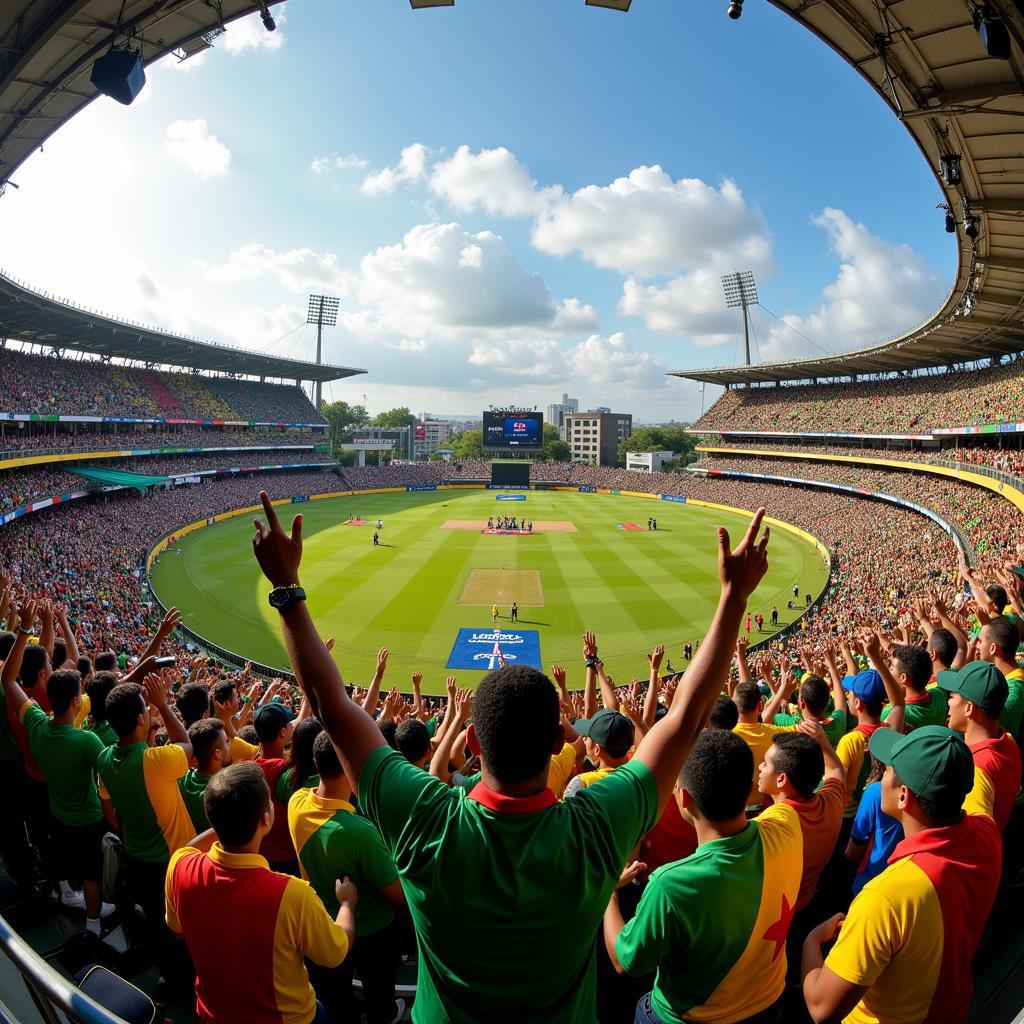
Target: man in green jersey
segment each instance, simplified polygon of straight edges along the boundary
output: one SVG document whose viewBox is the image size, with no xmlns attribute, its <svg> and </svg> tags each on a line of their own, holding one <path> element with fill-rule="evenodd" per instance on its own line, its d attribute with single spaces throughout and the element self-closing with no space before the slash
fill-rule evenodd
<svg viewBox="0 0 1024 1024">
<path fill-rule="evenodd" d="M 184 777 L 178 780 L 178 785 L 196 835 L 204 832 L 211 827 L 205 810 L 204 799 L 206 788 L 212 776 L 232 763 L 230 746 L 224 724 L 221 720 L 214 718 L 204 718 L 189 726 L 188 735 L 197 767 L 188 769 Z"/>
<path fill-rule="evenodd" d="M 82 705 L 81 680 L 76 670 L 59 670 L 48 675 L 45 690 L 53 713 L 53 720 L 18 684 L 17 677 L 30 630 L 37 617 L 37 604 L 27 600 L 19 610 L 20 623 L 14 646 L 4 665 L 2 683 L 6 701 L 25 729 L 33 755 L 46 781 L 49 803 L 52 859 L 68 905 L 85 906 L 87 930 L 99 935 L 101 916 L 109 916 L 115 908 L 102 902 L 102 842 L 106 828 L 96 786 L 95 767 L 104 743 L 94 734 L 77 729 L 74 723 Z M 81 877 L 85 896 L 78 895 L 79 904 L 68 898 L 67 880 Z"/>
<path fill-rule="evenodd" d="M 388 746 L 373 720 L 348 697 L 336 664 L 314 628 L 300 583 L 301 515 L 294 517 L 290 536 L 283 531 L 268 495 L 260 493 L 269 529 L 259 519 L 253 541 L 256 558 L 273 587 L 271 603 L 281 614 L 285 642 L 295 674 L 331 739 L 349 778 L 356 782 L 361 809 L 378 828 L 402 878 L 419 943 L 419 974 L 413 1020 L 422 1024 L 542 1020 L 549 1024 L 592 1024 L 595 1016 L 594 937 L 611 893 L 635 844 L 660 819 L 683 763 L 726 680 L 739 627 L 749 597 L 766 572 L 768 531 L 758 540 L 764 509 L 759 510 L 735 552 L 724 529 L 717 531 L 721 597 L 706 638 L 677 689 L 670 710 L 643 738 L 630 762 L 562 804 L 547 786 L 550 757 L 564 748 L 557 691 L 544 674 L 521 664 L 488 673 L 476 693 L 468 743 L 481 756 L 482 780 L 467 797 L 413 766 Z"/>
</svg>

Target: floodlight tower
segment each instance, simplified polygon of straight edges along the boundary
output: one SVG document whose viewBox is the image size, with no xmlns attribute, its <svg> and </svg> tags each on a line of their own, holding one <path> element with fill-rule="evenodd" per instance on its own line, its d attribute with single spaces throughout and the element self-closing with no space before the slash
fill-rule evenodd
<svg viewBox="0 0 1024 1024">
<path fill-rule="evenodd" d="M 310 295 L 307 316 L 307 323 L 317 325 L 317 340 L 316 361 L 317 365 L 322 365 L 322 332 L 323 326 L 336 326 L 340 299 L 322 295 Z M 322 382 L 318 380 L 315 387 L 315 408 L 319 411 L 321 406 L 322 388 Z"/>
<path fill-rule="evenodd" d="M 728 308 L 741 307 L 743 312 L 744 339 L 745 351 L 745 365 L 750 366 L 749 320 L 747 307 L 758 304 L 758 300 L 755 281 L 751 271 L 735 271 L 722 277 L 722 281 Z"/>
</svg>

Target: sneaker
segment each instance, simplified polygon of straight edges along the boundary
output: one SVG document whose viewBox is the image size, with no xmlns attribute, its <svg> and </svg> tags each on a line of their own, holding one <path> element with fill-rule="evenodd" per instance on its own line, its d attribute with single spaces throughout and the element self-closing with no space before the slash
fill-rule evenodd
<svg viewBox="0 0 1024 1024">
<path fill-rule="evenodd" d="M 85 909 L 85 898 L 83 892 L 73 890 L 69 893 L 62 893 L 60 899 L 61 902 L 65 907 L 73 909 Z"/>
<path fill-rule="evenodd" d="M 398 1024 L 403 1020 L 406 1010 L 406 1003 L 404 999 L 396 998 L 395 1003 L 395 1010 L 396 1012 L 390 1024 Z"/>
</svg>

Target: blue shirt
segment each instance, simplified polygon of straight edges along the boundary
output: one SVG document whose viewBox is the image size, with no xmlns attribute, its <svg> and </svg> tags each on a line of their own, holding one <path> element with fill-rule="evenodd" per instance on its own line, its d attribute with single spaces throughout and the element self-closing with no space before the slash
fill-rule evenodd
<svg viewBox="0 0 1024 1024">
<path fill-rule="evenodd" d="M 865 788 L 851 830 L 851 839 L 856 842 L 869 844 L 865 862 L 854 878 L 852 891 L 855 896 L 867 882 L 881 873 L 887 866 L 888 860 L 896 846 L 905 837 L 901 823 L 884 813 L 881 808 L 881 782 L 875 782 Z"/>
</svg>

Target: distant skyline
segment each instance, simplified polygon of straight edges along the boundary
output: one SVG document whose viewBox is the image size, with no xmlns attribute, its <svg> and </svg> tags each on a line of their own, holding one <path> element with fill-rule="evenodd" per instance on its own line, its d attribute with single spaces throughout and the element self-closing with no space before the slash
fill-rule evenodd
<svg viewBox="0 0 1024 1024">
<path fill-rule="evenodd" d="M 230 25 L 212 49 L 177 66 L 172 57 L 149 69 L 147 87 L 130 109 L 100 99 L 63 129 L 14 176 L 20 187 L 0 198 L 0 265 L 32 285 L 122 317 L 261 351 L 312 359 L 316 330 L 304 325 L 307 294 L 324 291 L 342 299 L 338 328 L 325 330 L 325 362 L 368 368 L 369 374 L 328 385 L 323 397 L 367 404 L 371 413 L 403 404 L 416 411 L 518 403 L 546 408 L 568 391 L 585 406 L 609 405 L 644 422 L 694 419 L 700 411 L 701 385 L 664 376 L 668 370 L 732 364 L 743 359 L 737 311 L 725 309 L 719 277 L 734 269 L 753 269 L 765 309 L 753 310 L 753 359 L 814 355 L 880 341 L 918 324 L 939 306 L 953 278 L 956 246 L 934 213 L 940 192 L 914 143 L 864 81 L 813 36 L 767 5 L 748 5 L 741 22 L 728 21 L 724 4 L 646 0 L 625 15 L 566 0 L 460 1 L 455 7 L 413 12 L 403 0 L 348 6 L 325 0 L 290 0 L 275 10 L 279 31 L 267 34 L 256 16 Z"/>
</svg>

